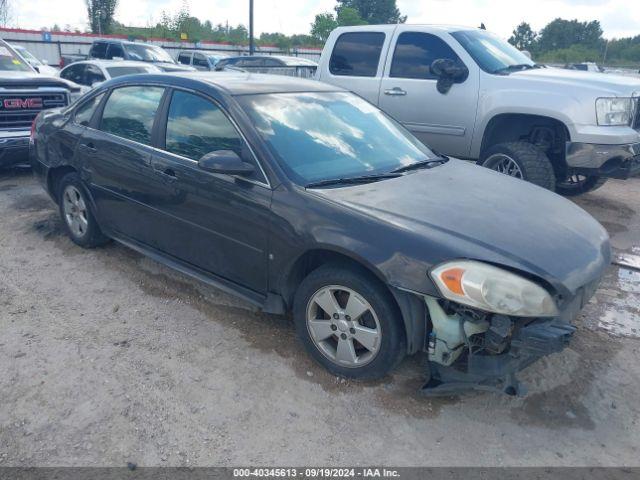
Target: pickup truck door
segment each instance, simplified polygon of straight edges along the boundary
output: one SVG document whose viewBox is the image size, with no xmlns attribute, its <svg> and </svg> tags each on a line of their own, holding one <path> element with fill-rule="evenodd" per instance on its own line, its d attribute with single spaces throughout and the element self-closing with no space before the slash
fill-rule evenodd
<svg viewBox="0 0 640 480">
<path fill-rule="evenodd" d="M 379 95 L 379 107 L 400 122 L 425 144 L 445 154 L 465 158 L 469 158 L 477 107 L 479 90 L 479 68 L 447 32 L 427 33 L 415 27 L 399 26 L 396 31 L 392 40 L 381 83 Z M 447 58 L 464 64 L 469 70 L 469 75 L 464 82 L 455 84 L 444 94 L 437 92 L 437 78 L 431 73 L 430 66 L 433 60 Z"/>
</svg>

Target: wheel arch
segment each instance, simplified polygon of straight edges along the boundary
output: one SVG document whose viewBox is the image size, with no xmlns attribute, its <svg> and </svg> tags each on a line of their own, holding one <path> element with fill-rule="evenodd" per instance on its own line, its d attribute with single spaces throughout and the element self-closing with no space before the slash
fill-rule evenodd
<svg viewBox="0 0 640 480">
<path fill-rule="evenodd" d="M 494 145 L 507 142 L 525 141 L 539 147 L 549 158 L 554 167 L 557 176 L 561 176 L 566 173 L 566 142 L 570 140 L 570 130 L 564 121 L 550 116 L 526 113 L 498 113 L 489 120 L 484 129 L 477 159 L 482 160 L 483 156 L 487 149 Z"/>
<path fill-rule="evenodd" d="M 64 176 L 70 173 L 78 173 L 78 170 L 72 166 L 68 165 L 58 166 L 59 167 L 50 168 L 47 173 L 46 185 L 49 193 L 52 198 L 57 204 L 58 200 L 58 193 L 59 186 L 61 181 Z"/>
<path fill-rule="evenodd" d="M 423 301 L 418 295 L 390 286 L 387 282 L 382 272 L 363 259 L 355 257 L 339 250 L 322 246 L 307 250 L 297 257 L 286 271 L 281 281 L 281 295 L 289 309 L 293 304 L 293 299 L 298 286 L 307 275 L 324 265 L 331 264 L 337 264 L 358 269 L 380 284 L 389 294 L 402 319 L 407 347 L 407 354 L 413 354 L 423 348 L 426 334 L 426 309 Z"/>
</svg>

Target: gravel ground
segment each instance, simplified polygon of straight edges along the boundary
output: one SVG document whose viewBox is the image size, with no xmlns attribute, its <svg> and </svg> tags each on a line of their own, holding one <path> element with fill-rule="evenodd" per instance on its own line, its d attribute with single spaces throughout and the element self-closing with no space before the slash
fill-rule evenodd
<svg viewBox="0 0 640 480">
<path fill-rule="evenodd" d="M 595 298 L 576 321 L 579 328 L 571 347 L 532 366 L 522 376 L 529 381 L 530 393 L 525 399 L 481 393 L 433 400 L 416 393 L 421 384 L 420 358 L 407 359 L 391 377 L 379 382 L 361 384 L 335 378 L 310 361 L 296 340 L 290 319 L 258 313 L 245 303 L 181 275 L 116 244 L 89 251 L 75 246 L 64 235 L 54 206 L 27 171 L 15 170 L 0 174 L 0 420 L 0 466 L 125 466 L 129 461 L 142 466 L 295 465 L 430 465 L 532 466 L 547 465 L 640 466 L 640 350 L 640 272 L 613 265 Z M 601 190 L 581 197 L 578 203 L 597 217 L 610 232 L 617 254 L 640 255 L 640 178 L 625 182 L 610 181 Z"/>
</svg>

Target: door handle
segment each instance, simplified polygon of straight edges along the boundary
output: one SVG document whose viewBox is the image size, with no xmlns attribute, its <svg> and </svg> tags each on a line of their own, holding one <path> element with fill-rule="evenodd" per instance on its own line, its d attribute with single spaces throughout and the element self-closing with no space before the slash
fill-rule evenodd
<svg viewBox="0 0 640 480">
<path fill-rule="evenodd" d="M 171 168 L 167 168 L 163 170 L 154 170 L 156 174 L 160 175 L 162 178 L 166 180 L 171 182 L 177 180 L 177 176 L 175 171 Z"/>
<path fill-rule="evenodd" d="M 383 90 L 385 95 L 394 96 L 403 96 L 408 95 L 406 91 L 398 87 L 393 87 L 395 88 Z"/>
<path fill-rule="evenodd" d="M 90 143 L 82 143 L 80 146 L 84 149 L 92 153 L 98 152 L 97 151 L 97 150 L 92 142 L 88 142 Z"/>
</svg>

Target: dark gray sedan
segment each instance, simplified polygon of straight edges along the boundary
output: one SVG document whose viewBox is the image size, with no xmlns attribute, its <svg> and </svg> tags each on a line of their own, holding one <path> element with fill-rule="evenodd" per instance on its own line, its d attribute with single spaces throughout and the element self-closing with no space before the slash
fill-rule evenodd
<svg viewBox="0 0 640 480">
<path fill-rule="evenodd" d="M 236 73 L 197 73 L 175 75 L 138 75 L 108 81 L 68 108 L 42 113 L 34 124 L 31 153 L 34 170 L 58 206 L 70 238 L 81 247 L 94 247 L 113 239 L 198 279 L 238 295 L 274 314 L 292 313 L 300 338 L 309 353 L 332 373 L 352 378 L 378 378 L 390 372 L 405 355 L 426 352 L 429 378 L 424 391 L 437 395 L 467 388 L 496 389 L 511 394 L 524 392 L 514 374 L 540 357 L 563 349 L 575 329 L 569 324 L 595 290 L 611 257 L 608 234 L 592 217 L 571 202 L 531 184 L 432 152 L 392 119 L 356 95 L 325 84 L 293 78 Z"/>
</svg>

